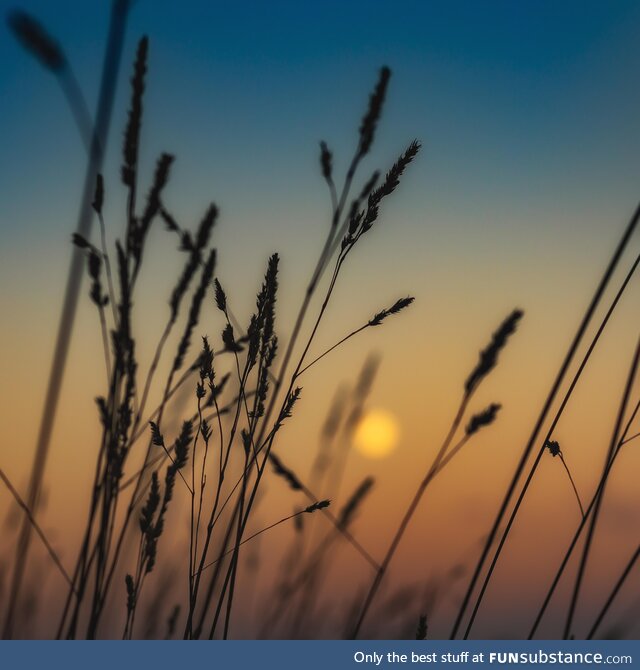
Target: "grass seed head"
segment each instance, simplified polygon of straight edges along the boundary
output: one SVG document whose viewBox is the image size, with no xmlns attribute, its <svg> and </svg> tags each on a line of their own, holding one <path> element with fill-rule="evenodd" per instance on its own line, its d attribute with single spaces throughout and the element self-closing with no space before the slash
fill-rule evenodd
<svg viewBox="0 0 640 670">
<path fill-rule="evenodd" d="M 559 443 L 554 440 L 547 440 L 544 445 L 549 451 L 553 457 L 559 456 L 562 454 Z"/>
<path fill-rule="evenodd" d="M 465 382 L 465 391 L 468 396 L 475 390 L 482 381 L 493 369 L 497 363 L 499 353 L 505 346 L 510 336 L 516 331 L 518 323 L 525 313 L 519 309 L 515 309 L 511 313 L 494 333 L 488 346 L 480 352 L 480 357 L 476 366 Z"/>
<path fill-rule="evenodd" d="M 101 214 L 104 200 L 104 182 L 102 174 L 98 173 L 96 176 L 96 184 L 94 194 L 94 198 L 92 203 L 92 207 L 97 214 Z"/>
<path fill-rule="evenodd" d="M 391 74 L 391 70 L 387 66 L 383 66 L 380 70 L 378 80 L 374 89 L 370 96 L 368 108 L 362 120 L 359 131 L 360 135 L 360 139 L 358 153 L 361 158 L 368 153 L 374 140 L 376 128 L 381 115 Z"/>
<path fill-rule="evenodd" d="M 500 404 L 492 403 L 485 409 L 479 413 L 472 416 L 466 427 L 465 431 L 467 436 L 470 436 L 479 431 L 483 427 L 492 424 L 495 420 L 498 412 L 501 408 Z"/>
<path fill-rule="evenodd" d="M 297 491 L 302 490 L 303 487 L 298 477 L 288 468 L 287 468 L 275 454 L 271 453 L 270 452 L 269 457 L 275 474 L 284 479 L 292 490 Z"/>
<path fill-rule="evenodd" d="M 304 512 L 309 513 L 313 513 L 316 511 L 324 509 L 330 506 L 331 502 L 330 500 L 323 500 L 314 503 L 304 509 Z"/>
<path fill-rule="evenodd" d="M 332 154 L 327 145 L 324 141 L 320 141 L 320 162 L 322 174 L 327 181 L 331 180 L 332 176 Z"/>
<path fill-rule="evenodd" d="M 416 635 L 415 640 L 425 640 L 427 636 L 428 629 L 427 622 L 427 615 L 421 615 L 419 619 L 418 626 L 416 631 Z"/>
<path fill-rule="evenodd" d="M 123 183 L 130 187 L 134 187 L 137 168 L 140 133 L 142 118 L 142 103 L 145 87 L 145 79 L 147 68 L 148 46 L 148 39 L 145 35 L 138 44 L 133 74 L 131 80 L 132 93 L 127 125 L 125 132 L 123 151 L 123 163 L 121 173 Z"/>
<path fill-rule="evenodd" d="M 20 10 L 14 10 L 9 13 L 7 20 L 8 26 L 22 46 L 38 60 L 44 67 L 57 74 L 61 72 L 67 65 L 63 51 L 55 39 L 49 35 L 42 25 L 32 15 Z"/>
<path fill-rule="evenodd" d="M 342 509 L 339 515 L 338 520 L 339 525 L 343 528 L 346 528 L 353 520 L 355 515 L 374 485 L 375 480 L 371 477 L 366 477 L 356 489 Z"/>
</svg>

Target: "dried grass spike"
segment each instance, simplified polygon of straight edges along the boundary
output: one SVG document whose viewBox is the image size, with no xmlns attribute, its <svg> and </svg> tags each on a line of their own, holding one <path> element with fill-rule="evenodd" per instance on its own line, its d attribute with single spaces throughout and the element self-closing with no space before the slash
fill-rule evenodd
<svg viewBox="0 0 640 670">
<path fill-rule="evenodd" d="M 164 447 L 164 440 L 162 435 L 157 424 L 153 421 L 149 421 L 150 426 L 152 434 L 152 442 L 155 446 Z"/>
<path fill-rule="evenodd" d="M 416 298 L 409 296 L 398 300 L 389 308 L 384 309 L 376 314 L 369 320 L 368 325 L 371 326 L 376 326 L 381 324 L 388 316 L 396 314 L 412 304 Z"/>
<path fill-rule="evenodd" d="M 184 357 L 189 349 L 193 332 L 199 321 L 202 304 L 207 288 L 210 284 L 215 269 L 216 257 L 215 249 L 211 249 L 202 271 L 199 285 L 194 292 L 184 332 L 179 343 L 173 366 L 174 371 L 180 369 L 184 361 Z"/>
<path fill-rule="evenodd" d="M 149 493 L 146 501 L 141 511 L 139 522 L 140 529 L 143 534 L 146 534 L 152 526 L 154 516 L 158 508 L 160 501 L 160 497 L 158 476 L 156 470 L 152 474 L 152 478 Z"/>
<path fill-rule="evenodd" d="M 287 398 L 284 409 L 282 411 L 281 416 L 281 420 L 285 418 L 291 418 L 293 409 L 300 396 L 302 389 L 298 387 L 294 389 L 294 390 Z"/>
<path fill-rule="evenodd" d="M 480 352 L 480 358 L 476 366 L 468 378 L 465 383 L 465 391 L 467 395 L 471 394 L 491 371 L 496 366 L 499 353 L 505 346 L 509 337 L 516 331 L 518 323 L 525 312 L 519 309 L 515 309 L 511 313 L 494 333 L 488 346 Z"/>
<path fill-rule="evenodd" d="M 198 251 L 202 251 L 207 246 L 212 231 L 219 213 L 217 206 L 213 203 L 211 203 L 201 222 L 196 235 L 195 246 Z"/>
<path fill-rule="evenodd" d="M 374 89 L 370 96 L 368 108 L 366 113 L 362 120 L 359 131 L 360 133 L 359 156 L 361 157 L 367 154 L 373 142 L 378 121 L 381 115 L 389 80 L 391 75 L 391 71 L 387 66 L 383 66 L 380 70 L 378 80 Z"/>
<path fill-rule="evenodd" d="M 213 390 L 215 375 L 213 368 L 213 362 L 214 354 L 208 342 L 208 338 L 205 336 L 202 338 L 203 342 L 203 349 L 200 358 L 200 377 L 203 381 L 208 380 L 211 390 Z"/>
<path fill-rule="evenodd" d="M 89 249 L 93 248 L 93 246 L 86 238 L 81 235 L 77 233 L 72 233 L 72 243 L 79 248 L 84 249 Z"/>
<path fill-rule="evenodd" d="M 481 412 L 472 416 L 465 430 L 467 436 L 470 436 L 479 431 L 483 427 L 492 424 L 495 420 L 498 412 L 501 408 L 500 404 L 493 403 Z"/>
<path fill-rule="evenodd" d="M 366 497 L 370 493 L 375 481 L 372 477 L 366 477 L 356 489 L 341 511 L 338 520 L 339 525 L 344 528 L 348 526 L 353 520 L 358 509 Z"/>
<path fill-rule="evenodd" d="M 216 277 L 214 281 L 215 298 L 218 309 L 224 313 L 226 313 L 227 305 L 227 301 L 226 294 L 219 281 Z"/>
<path fill-rule="evenodd" d="M 175 456 L 174 463 L 176 469 L 181 469 L 187 464 L 189 446 L 193 436 L 193 425 L 192 421 L 184 421 L 181 430 L 180 434 L 176 440 L 174 447 Z"/>
<path fill-rule="evenodd" d="M 407 167 L 417 155 L 422 146 L 418 140 L 413 140 L 387 173 L 384 181 L 380 188 L 381 195 L 386 196 L 390 195 L 395 189 L 399 185 L 400 179 Z"/>
<path fill-rule="evenodd" d="M 275 474 L 283 478 L 289 485 L 292 490 L 297 491 L 302 490 L 303 486 L 298 478 L 291 470 L 287 468 L 275 454 L 271 453 L 270 452 L 269 457 Z"/>
<path fill-rule="evenodd" d="M 125 577 L 125 583 L 127 595 L 127 610 L 130 614 L 135 608 L 135 590 L 134 581 L 132 575 L 128 574 Z"/>
<path fill-rule="evenodd" d="M 393 192 L 399 184 L 402 175 L 407 167 L 413 160 L 421 148 L 420 142 L 414 140 L 386 174 L 385 179 L 382 185 L 376 189 L 369 195 L 366 212 L 363 219 L 361 229 L 361 233 L 368 231 L 377 219 L 379 214 L 379 207 L 382 200 Z"/>
<path fill-rule="evenodd" d="M 320 141 L 320 148 L 321 151 L 320 156 L 320 162 L 322 174 L 324 178 L 329 182 L 332 178 L 332 154 L 327 145 L 325 141 Z"/>
<path fill-rule="evenodd" d="M 55 39 L 49 35 L 39 21 L 26 12 L 19 10 L 13 10 L 8 14 L 7 22 L 10 29 L 21 44 L 31 54 L 45 67 L 53 72 L 58 73 L 66 67 L 66 60 L 61 48 Z"/>
<path fill-rule="evenodd" d="M 337 433 L 340 427 L 343 417 L 347 393 L 345 387 L 340 387 L 335 394 L 331 405 L 321 429 L 321 436 L 325 442 L 330 441 Z"/>
<path fill-rule="evenodd" d="M 171 232 L 180 232 L 180 228 L 179 226 L 171 214 L 167 212 L 165 208 L 161 206 L 160 210 L 160 214 L 165 224 L 166 229 Z"/>
<path fill-rule="evenodd" d="M 92 203 L 92 207 L 97 214 L 101 214 L 103 205 L 104 197 L 104 182 L 102 174 L 98 173 L 96 176 L 96 184 L 94 194 L 94 198 Z"/>
<path fill-rule="evenodd" d="M 323 500 L 314 503 L 303 510 L 307 513 L 312 513 L 316 511 L 324 509 L 330 506 L 331 502 L 330 500 Z"/>
<path fill-rule="evenodd" d="M 225 346 L 225 350 L 231 352 L 238 352 L 242 351 L 242 347 L 235 340 L 233 327 L 229 322 L 225 327 L 222 333 L 222 340 Z"/>
<path fill-rule="evenodd" d="M 419 619 L 418 625 L 415 638 L 417 640 L 425 640 L 427 636 L 428 629 L 427 622 L 427 615 L 421 615 Z"/>
<path fill-rule="evenodd" d="M 161 194 L 167 183 L 169 178 L 170 167 L 174 160 L 173 156 L 163 152 L 157 162 L 152 185 L 148 195 L 145 210 L 135 231 L 133 246 L 137 264 L 140 264 L 145 239 L 152 221 L 159 212 L 161 207 Z"/>
<path fill-rule="evenodd" d="M 124 141 L 123 153 L 122 180 L 125 185 L 133 187 L 135 183 L 135 176 L 137 169 L 139 143 L 142 113 L 142 102 L 145 86 L 145 77 L 147 68 L 148 46 L 148 39 L 145 35 L 138 43 L 133 75 L 131 79 L 132 95 Z"/>
</svg>

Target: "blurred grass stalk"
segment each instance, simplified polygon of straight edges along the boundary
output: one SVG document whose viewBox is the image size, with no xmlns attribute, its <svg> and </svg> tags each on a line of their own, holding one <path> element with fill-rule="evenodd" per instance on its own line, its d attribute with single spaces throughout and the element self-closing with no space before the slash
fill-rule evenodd
<svg viewBox="0 0 640 670">
<path fill-rule="evenodd" d="M 109 30 L 104 59 L 94 129 L 92 135 L 76 232 L 89 239 L 93 218 L 92 203 L 97 175 L 101 169 L 111 119 L 130 0 L 112 0 Z M 84 256 L 81 250 L 74 246 L 67 282 L 64 301 L 59 323 L 56 342 L 40 424 L 35 455 L 31 471 L 26 505 L 36 515 L 57 407 L 65 369 L 82 280 Z M 2 638 L 8 639 L 12 637 L 15 612 L 26 567 L 32 528 L 29 519 L 25 517 L 21 526 L 15 552 L 14 569 Z M 42 46 L 37 44 L 26 44 L 27 48 Z"/>
</svg>

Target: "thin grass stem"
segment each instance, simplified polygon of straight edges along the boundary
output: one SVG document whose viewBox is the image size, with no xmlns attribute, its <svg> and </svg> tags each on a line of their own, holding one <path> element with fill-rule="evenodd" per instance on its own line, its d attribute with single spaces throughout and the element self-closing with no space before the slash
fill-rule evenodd
<svg viewBox="0 0 640 670">
<path fill-rule="evenodd" d="M 504 496 L 497 514 L 484 545 L 458 612 L 449 639 L 455 639 L 483 569 L 514 494 L 539 435 L 581 342 L 626 248 L 640 220 L 640 205 L 638 205 L 625 230 L 609 262 L 581 321 L 550 389 Z M 543 443 L 530 470 L 500 539 L 478 596 L 475 602 L 464 636 L 467 639 L 509 533 L 544 452 L 546 442 L 551 436 L 605 328 L 640 261 L 640 254 L 635 260 L 607 312 L 586 353 L 564 397 Z"/>
<path fill-rule="evenodd" d="M 640 556 L 640 544 L 639 544 L 616 583 L 591 628 L 586 638 L 587 640 L 591 640 L 597 631 L 607 613 L 634 567 Z"/>
<path fill-rule="evenodd" d="M 564 640 L 569 637 L 578 600 L 592 544 L 608 478 L 603 479 L 601 490 L 597 497 L 587 534 L 571 598 L 564 629 Z M 621 431 L 629 400 L 640 362 L 640 338 L 639 336 L 624 390 L 605 462 L 602 472 L 606 471 L 615 453 L 622 436 Z"/>
</svg>

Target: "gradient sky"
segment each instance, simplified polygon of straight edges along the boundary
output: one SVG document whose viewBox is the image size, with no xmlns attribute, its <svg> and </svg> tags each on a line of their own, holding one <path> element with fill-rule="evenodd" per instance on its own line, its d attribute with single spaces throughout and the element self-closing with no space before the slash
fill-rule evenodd
<svg viewBox="0 0 640 670">
<path fill-rule="evenodd" d="M 478 454 L 435 495 L 451 516 L 428 521 L 431 536 L 457 522 L 464 531 L 451 538 L 441 564 L 469 551 L 484 531 L 562 354 L 606 262 L 640 195 L 640 40 L 640 4 L 631 1 L 533 2 L 178 2 L 138 0 L 132 10 L 105 171 L 107 223 L 117 228 L 123 200 L 119 176 L 120 144 L 129 96 L 127 81 L 137 39 L 146 33 L 151 41 L 142 148 L 143 181 L 148 180 L 159 151 L 175 152 L 177 160 L 166 201 L 182 222 L 193 227 L 212 198 L 222 211 L 215 244 L 221 249 L 219 272 L 245 318 L 269 253 L 282 250 L 282 327 L 285 332 L 326 229 L 330 207 L 317 164 L 318 141 L 324 138 L 335 152 L 336 171 L 344 170 L 354 148 L 359 122 L 379 67 L 387 63 L 394 72 L 375 148 L 363 169 L 386 168 L 415 136 L 424 150 L 384 209 L 382 223 L 352 263 L 318 346 L 320 350 L 397 298 L 412 293 L 418 300 L 404 319 L 339 352 L 324 372 L 315 371 L 298 429 L 292 427 L 287 442 L 295 443 L 314 435 L 337 383 L 353 380 L 369 349 L 380 349 L 385 355 L 372 402 L 398 415 L 404 444 L 390 461 L 395 475 L 381 490 L 364 523 L 377 554 L 388 540 L 374 529 L 397 518 L 416 456 L 423 464 L 446 430 L 467 373 L 498 322 L 516 305 L 527 310 L 523 326 L 482 400 L 504 402 L 500 438 L 513 447 L 499 463 L 487 465 Z M 7 469 L 24 487 L 57 323 L 84 169 L 84 149 L 54 79 L 19 47 L 3 25 L 0 43 L 0 140 L 0 314 L 9 316 L 1 329 L 0 416 L 18 448 L 0 450 Z M 637 329 L 638 289 L 626 297 L 566 421 L 565 436 L 600 461 Z M 108 3 L 25 1 L 18 5 L 36 15 L 63 46 L 93 109 L 108 18 Z M 66 427 L 88 411 L 103 382 L 96 317 L 86 299 L 81 307 L 53 452 L 52 473 L 69 476 Z M 536 494 L 541 506 L 526 517 L 537 529 L 549 518 L 549 505 L 572 506 L 562 476 Z M 172 257 L 172 247 L 156 238 L 147 295 L 152 295 Z M 574 456 L 573 464 L 582 487 L 594 484 L 593 462 Z M 528 558 L 528 537 L 516 536 L 511 561 L 516 567 Z M 629 511 L 629 482 L 622 481 L 616 499 L 622 519 Z M 74 511 L 70 490 L 51 502 L 60 515 Z M 355 457 L 353 480 L 381 467 Z M 161 325 L 165 314 L 148 310 L 145 325 Z M 507 600 L 496 599 L 495 610 L 516 617 Z M 95 427 L 82 425 L 76 441 L 92 439 Z M 551 534 L 571 528 L 573 509 Z M 484 466 L 494 475 L 479 483 L 473 474 Z M 295 450 L 290 457 L 301 469 L 308 459 Z M 398 561 L 414 566 L 423 558 L 399 555 Z M 452 486 L 461 492 L 452 504 L 446 496 Z M 495 590 L 507 594 L 511 586 L 507 578 Z M 533 581 L 522 590 L 536 600 Z M 599 411 L 604 420 L 584 422 Z M 406 546 L 423 546 L 412 536 Z"/>
</svg>

